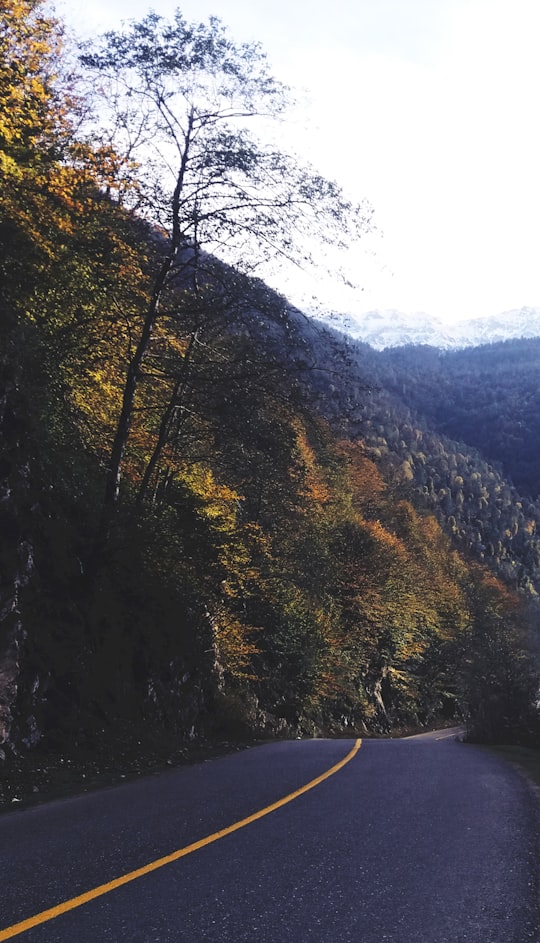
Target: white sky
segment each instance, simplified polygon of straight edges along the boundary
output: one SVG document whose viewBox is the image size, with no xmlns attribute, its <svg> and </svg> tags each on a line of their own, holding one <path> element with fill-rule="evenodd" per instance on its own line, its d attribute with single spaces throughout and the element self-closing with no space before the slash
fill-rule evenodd
<svg viewBox="0 0 540 943">
<path fill-rule="evenodd" d="M 540 306 L 540 0 L 152 0 L 57 0 L 56 10 L 82 34 L 118 27 L 122 20 L 143 17 L 150 8 L 167 17 L 178 7 L 188 20 L 203 20 L 212 14 L 220 17 L 237 40 L 260 40 L 278 78 L 306 92 L 309 103 L 284 132 L 284 144 L 307 156 L 324 175 L 338 181 L 353 199 L 368 198 L 375 208 L 375 221 L 383 236 L 370 237 L 349 262 L 363 291 L 346 293 L 334 284 L 311 279 L 303 290 L 335 309 L 357 313 L 379 307 L 422 312 L 448 320 L 487 315 L 522 306 Z"/>
</svg>

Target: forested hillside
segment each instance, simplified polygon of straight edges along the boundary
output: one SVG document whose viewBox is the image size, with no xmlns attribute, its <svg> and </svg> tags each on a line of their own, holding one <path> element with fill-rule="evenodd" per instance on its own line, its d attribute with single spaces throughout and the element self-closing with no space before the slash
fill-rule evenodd
<svg viewBox="0 0 540 943">
<path fill-rule="evenodd" d="M 366 731 L 380 733 L 458 717 L 484 739 L 535 739 L 536 662 L 534 652 L 538 568 L 537 505 L 525 500 L 479 453 L 450 441 L 410 411 L 383 355 L 314 324 L 254 276 L 256 256 L 305 254 L 294 240 L 303 229 L 324 239 L 359 238 L 369 223 L 368 207 L 352 207 L 338 187 L 254 139 L 237 120 L 282 110 L 285 91 L 273 78 L 258 47 L 236 46 L 218 21 L 192 26 L 179 15 L 170 25 L 153 15 L 83 54 L 84 96 L 70 57 L 63 52 L 61 27 L 36 0 L 8 0 L 0 28 L 0 263 L 2 296 L 0 366 L 0 569 L 0 735 L 6 762 L 34 750 L 62 753 L 166 736 L 175 744 L 195 739 Z M 167 167 L 144 163 L 149 137 L 163 136 Z M 88 89 L 95 68 L 111 109 L 109 116 Z M 130 95 L 116 102 L 111 90 L 124 87 Z"/>
<path fill-rule="evenodd" d="M 540 393 L 538 389 L 538 374 L 540 363 L 540 338 L 495 343 L 457 351 L 438 351 L 427 348 L 402 348 L 384 353 L 391 367 L 387 385 L 402 395 L 411 406 L 427 419 L 431 427 L 453 439 L 460 440 L 481 451 L 488 461 L 498 464 L 504 474 L 527 498 L 537 499 L 540 492 Z"/>
</svg>

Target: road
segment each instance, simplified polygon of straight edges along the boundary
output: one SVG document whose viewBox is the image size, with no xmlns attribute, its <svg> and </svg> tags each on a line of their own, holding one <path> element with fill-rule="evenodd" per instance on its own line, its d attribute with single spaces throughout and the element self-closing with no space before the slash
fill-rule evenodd
<svg viewBox="0 0 540 943">
<path fill-rule="evenodd" d="M 537 811 L 527 786 L 513 768 L 486 751 L 456 741 L 449 734 L 387 741 L 316 740 L 272 743 L 121 786 L 4 815 L 0 821 L 0 938 L 28 943 L 305 943 L 522 943 L 537 939 Z M 295 798 L 290 795 L 345 760 L 343 765 Z M 98 887 L 95 897 L 82 903 L 76 898 Z M 288 801 L 272 811 L 267 809 L 285 796 Z M 215 835 L 235 823 L 239 826 L 221 837 Z M 243 820 L 262 811 L 266 813 L 244 825 Z M 113 882 L 125 874 L 125 883 L 116 887 Z"/>
</svg>

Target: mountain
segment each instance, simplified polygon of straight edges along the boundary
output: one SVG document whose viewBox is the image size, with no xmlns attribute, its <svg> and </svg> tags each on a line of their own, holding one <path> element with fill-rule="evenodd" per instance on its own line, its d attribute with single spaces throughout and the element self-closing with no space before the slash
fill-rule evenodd
<svg viewBox="0 0 540 943">
<path fill-rule="evenodd" d="M 540 307 L 522 307 L 484 318 L 476 318 L 458 321 L 452 326 L 421 312 L 405 313 L 393 309 L 369 311 L 361 315 L 355 316 L 336 312 L 324 313 L 317 311 L 310 312 L 311 316 L 356 339 L 362 341 L 379 350 L 407 345 L 428 345 L 444 349 L 471 347 L 507 340 L 540 337 Z"/>
<path fill-rule="evenodd" d="M 485 459 L 500 466 L 505 478 L 513 483 L 524 496 L 538 501 L 540 494 L 540 394 L 538 388 L 538 373 L 540 369 L 540 338 L 524 338 L 462 349 L 444 351 L 423 347 L 409 347 L 388 349 L 380 354 L 388 368 L 383 381 L 386 388 L 398 394 L 409 407 L 422 417 L 432 431 L 463 442 L 479 451 Z"/>
</svg>

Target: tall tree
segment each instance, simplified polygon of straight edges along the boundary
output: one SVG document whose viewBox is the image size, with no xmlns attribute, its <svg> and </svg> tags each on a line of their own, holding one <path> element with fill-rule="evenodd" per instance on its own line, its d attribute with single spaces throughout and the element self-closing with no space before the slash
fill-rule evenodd
<svg viewBox="0 0 540 943">
<path fill-rule="evenodd" d="M 97 47 L 86 49 L 81 59 L 85 66 L 99 73 L 99 88 L 105 99 L 99 110 L 100 120 L 108 114 L 108 134 L 117 151 L 140 163 L 139 188 L 130 205 L 162 230 L 164 238 L 160 264 L 156 269 L 144 323 L 128 366 L 122 406 L 109 462 L 102 528 L 104 534 L 118 501 L 123 459 L 129 435 L 140 374 L 165 293 L 172 282 L 196 293 L 202 276 L 202 251 L 211 252 L 248 271 L 261 262 L 278 257 L 298 265 L 310 262 L 310 240 L 343 246 L 362 235 L 368 226 L 371 212 L 367 204 L 353 205 L 336 185 L 275 147 L 263 145 L 250 129 L 278 119 L 289 101 L 288 90 L 272 76 L 259 44 L 235 44 L 219 20 L 213 17 L 207 23 L 189 24 L 178 10 L 170 23 L 153 13 L 121 32 L 107 33 Z"/>
</svg>

